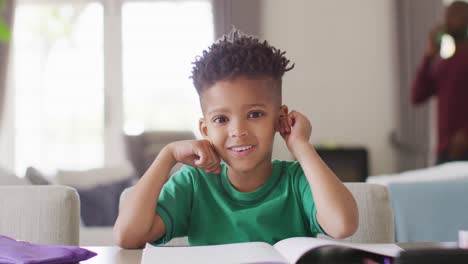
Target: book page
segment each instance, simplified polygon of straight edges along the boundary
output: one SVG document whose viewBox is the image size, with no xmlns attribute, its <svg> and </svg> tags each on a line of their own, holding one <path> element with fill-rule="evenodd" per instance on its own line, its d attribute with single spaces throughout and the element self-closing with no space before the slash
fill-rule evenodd
<svg viewBox="0 0 468 264">
<path fill-rule="evenodd" d="M 184 264 L 188 263 L 199 264 L 207 264 L 211 263 L 215 264 L 224 263 L 264 263 L 287 264 L 286 259 L 279 254 L 272 246 L 267 243 L 261 242 L 250 242 L 246 243 L 238 243 L 221 245 L 205 246 L 170 247 L 157 247 L 147 243 L 143 251 L 142 264 L 165 263 L 176 263 Z"/>
<path fill-rule="evenodd" d="M 317 248 L 324 246 L 329 246 L 333 245 L 362 250 L 368 252 L 391 257 L 397 257 L 402 250 L 401 248 L 394 244 L 361 244 L 331 240 L 307 237 L 298 237 L 294 238 L 290 238 L 282 240 L 276 243 L 273 247 L 280 253 L 291 263 L 295 263 L 307 252 L 312 249 Z"/>
</svg>

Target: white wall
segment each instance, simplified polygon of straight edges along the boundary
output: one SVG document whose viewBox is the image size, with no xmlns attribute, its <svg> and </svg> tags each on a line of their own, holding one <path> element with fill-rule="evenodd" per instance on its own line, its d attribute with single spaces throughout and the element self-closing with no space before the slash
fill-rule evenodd
<svg viewBox="0 0 468 264">
<path fill-rule="evenodd" d="M 359 0 L 351 1 L 332 0 L 324 1 L 301 1 L 263 0 L 261 6 L 260 25 L 260 37 L 266 39 L 276 47 L 286 51 L 288 58 L 295 62 L 296 67 L 285 75 L 283 82 L 283 102 L 289 105 L 291 109 L 301 111 L 309 117 L 313 126 L 311 142 L 315 144 L 325 141 L 333 141 L 341 145 L 359 145 L 368 147 L 370 159 L 370 174 L 377 174 L 395 172 L 395 154 L 388 142 L 388 137 L 396 122 L 395 103 L 398 80 L 396 64 L 397 52 L 395 12 L 392 1 Z M 274 158 L 290 158 L 289 153 L 278 136 L 274 154 Z"/>
</svg>

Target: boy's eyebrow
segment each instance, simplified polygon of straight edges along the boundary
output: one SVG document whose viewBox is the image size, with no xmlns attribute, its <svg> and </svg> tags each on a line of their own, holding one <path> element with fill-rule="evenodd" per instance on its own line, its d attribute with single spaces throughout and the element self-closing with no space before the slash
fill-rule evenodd
<svg viewBox="0 0 468 264">
<path fill-rule="evenodd" d="M 260 107 L 266 108 L 267 107 L 266 104 L 258 103 L 255 104 L 247 104 L 243 107 L 247 108 Z"/>
<path fill-rule="evenodd" d="M 267 108 L 266 104 L 261 103 L 258 103 L 254 104 L 246 104 L 242 107 L 247 109 L 257 107 Z M 223 113 L 230 112 L 225 108 L 218 108 L 214 109 L 209 112 L 208 111 L 208 115 L 211 115 L 215 113 Z"/>
<path fill-rule="evenodd" d="M 229 111 L 225 108 L 217 108 L 215 109 L 214 109 L 209 112 L 208 111 L 208 115 L 211 115 L 215 113 L 224 113 Z"/>
</svg>

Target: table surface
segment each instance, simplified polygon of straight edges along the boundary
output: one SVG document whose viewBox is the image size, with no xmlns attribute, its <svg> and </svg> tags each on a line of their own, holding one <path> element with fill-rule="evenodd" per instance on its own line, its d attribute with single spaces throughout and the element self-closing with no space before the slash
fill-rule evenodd
<svg viewBox="0 0 468 264">
<path fill-rule="evenodd" d="M 110 246 L 106 247 L 83 247 L 89 250 L 96 252 L 98 255 L 88 260 L 79 262 L 85 264 L 105 264 L 109 263 L 117 264 L 140 263 L 142 255 L 142 249 L 135 249 L 131 250 L 127 249 L 123 249 L 119 247 L 113 246 L 115 247 Z M 447 248 L 456 246 L 456 242 L 445 242 L 443 243 L 397 243 L 398 246 L 405 250 L 412 249 L 435 248 Z"/>
<path fill-rule="evenodd" d="M 109 264 L 113 263 L 117 264 L 140 263 L 142 255 L 142 249 L 135 249 L 131 250 L 127 249 L 123 249 L 119 247 L 113 246 L 115 247 L 108 246 L 104 247 L 83 247 L 97 253 L 98 255 L 92 258 L 85 261 L 79 262 L 86 264 L 105 264 L 109 263 Z"/>
</svg>

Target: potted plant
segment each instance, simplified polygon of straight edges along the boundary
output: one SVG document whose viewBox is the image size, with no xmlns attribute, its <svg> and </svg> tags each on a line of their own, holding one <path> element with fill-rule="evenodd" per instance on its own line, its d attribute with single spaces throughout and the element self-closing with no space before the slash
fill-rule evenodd
<svg viewBox="0 0 468 264">
<path fill-rule="evenodd" d="M 4 0 L 0 0 L 0 43 L 9 41 L 11 34 L 6 23 L 4 21 L 1 15 L 2 14 L 6 4 L 6 1 Z"/>
</svg>

